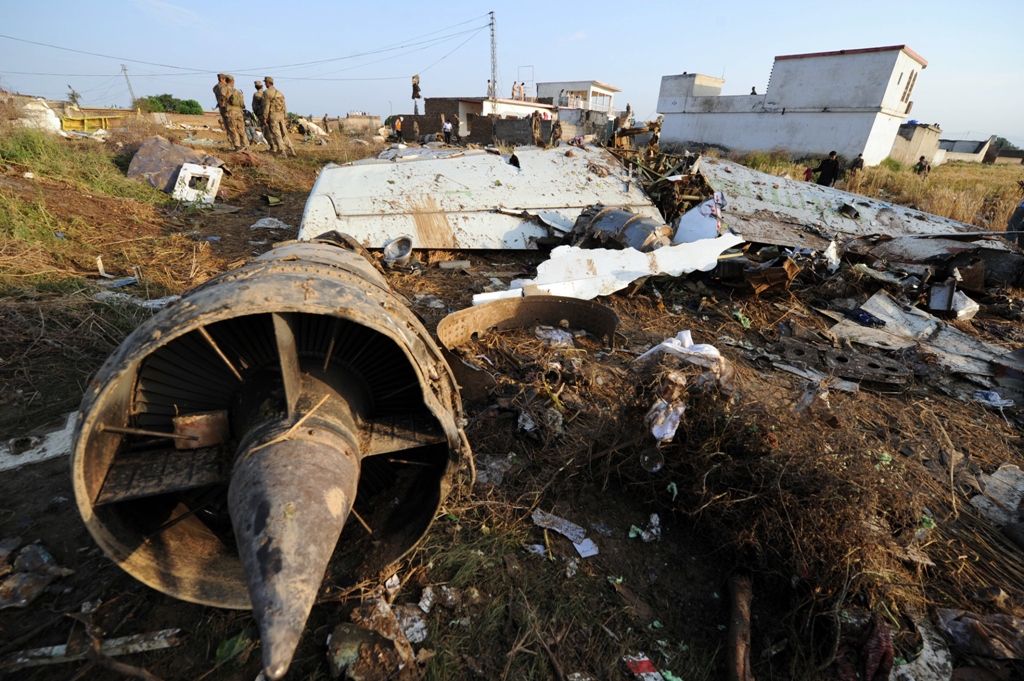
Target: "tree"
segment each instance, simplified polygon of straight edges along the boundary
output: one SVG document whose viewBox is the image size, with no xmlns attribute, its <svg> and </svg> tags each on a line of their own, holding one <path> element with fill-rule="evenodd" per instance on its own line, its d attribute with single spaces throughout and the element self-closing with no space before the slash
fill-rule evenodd
<svg viewBox="0 0 1024 681">
<path fill-rule="evenodd" d="M 994 141 L 993 145 L 997 151 L 1010 150 L 1018 150 L 1018 147 L 1004 137 L 998 136 Z"/>
<path fill-rule="evenodd" d="M 203 115 L 203 109 L 199 102 L 193 99 L 185 100 L 180 102 L 177 108 L 177 113 L 181 114 L 198 115 Z"/>
<path fill-rule="evenodd" d="M 132 107 L 139 110 L 144 113 L 160 113 L 165 111 L 165 108 L 159 99 L 152 97 L 144 97 L 135 99 Z"/>
<path fill-rule="evenodd" d="M 80 106 L 80 100 L 81 96 L 70 84 L 68 85 L 69 91 L 67 96 L 68 102 L 74 106 Z"/>
</svg>

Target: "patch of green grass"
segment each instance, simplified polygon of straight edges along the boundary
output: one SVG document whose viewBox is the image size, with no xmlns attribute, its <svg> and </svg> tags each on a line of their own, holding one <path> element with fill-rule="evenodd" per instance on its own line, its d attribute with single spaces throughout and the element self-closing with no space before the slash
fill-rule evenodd
<svg viewBox="0 0 1024 681">
<path fill-rule="evenodd" d="M 878 167 L 894 172 L 901 172 L 904 168 L 903 164 L 896 160 L 890 157 L 886 157 L 883 161 L 881 161 Z"/>
<path fill-rule="evenodd" d="M 165 194 L 143 182 L 128 179 L 118 164 L 118 157 L 104 146 L 91 142 L 80 143 L 64 140 L 46 132 L 28 129 L 15 129 L 0 135 L 0 162 L 14 164 L 41 177 L 68 183 L 86 191 L 107 196 L 133 199 L 153 204 L 162 204 L 168 200 Z"/>
</svg>

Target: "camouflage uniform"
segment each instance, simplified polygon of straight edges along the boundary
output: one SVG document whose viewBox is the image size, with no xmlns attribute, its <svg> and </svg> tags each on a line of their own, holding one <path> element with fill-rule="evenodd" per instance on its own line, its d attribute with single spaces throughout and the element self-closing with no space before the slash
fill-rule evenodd
<svg viewBox="0 0 1024 681">
<path fill-rule="evenodd" d="M 235 151 L 248 150 L 248 142 L 245 128 L 243 112 L 245 102 L 242 92 L 235 88 L 233 79 L 228 75 L 227 86 L 228 93 L 225 102 L 225 109 L 224 116 L 228 138 Z"/>
<path fill-rule="evenodd" d="M 263 84 L 261 81 L 255 81 L 254 84 L 256 89 L 252 97 L 251 110 L 255 118 L 259 129 L 266 134 L 266 132 L 263 128 L 263 121 L 264 117 L 263 106 L 263 95 L 264 97 Z"/>
<path fill-rule="evenodd" d="M 223 74 L 217 74 L 218 78 L 218 82 L 213 89 L 216 99 L 216 104 L 221 116 L 222 126 L 225 132 L 228 128 L 225 116 L 226 110 L 226 101 L 230 93 L 230 90 L 226 82 L 227 75 Z"/>
<path fill-rule="evenodd" d="M 284 95 L 274 87 L 272 78 L 268 77 L 265 80 L 267 87 L 263 97 L 264 115 L 264 120 L 271 151 L 285 155 L 285 146 L 291 151 L 294 157 L 296 154 L 291 142 L 287 135 L 286 124 L 287 109 Z"/>
</svg>

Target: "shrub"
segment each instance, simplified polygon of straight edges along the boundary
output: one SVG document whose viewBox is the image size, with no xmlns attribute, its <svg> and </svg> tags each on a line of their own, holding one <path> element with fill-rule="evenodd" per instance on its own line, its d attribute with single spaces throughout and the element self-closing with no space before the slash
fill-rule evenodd
<svg viewBox="0 0 1024 681">
<path fill-rule="evenodd" d="M 181 114 L 198 115 L 202 115 L 203 111 L 202 107 L 195 99 L 190 99 L 181 101 L 177 109 L 177 113 Z"/>
</svg>

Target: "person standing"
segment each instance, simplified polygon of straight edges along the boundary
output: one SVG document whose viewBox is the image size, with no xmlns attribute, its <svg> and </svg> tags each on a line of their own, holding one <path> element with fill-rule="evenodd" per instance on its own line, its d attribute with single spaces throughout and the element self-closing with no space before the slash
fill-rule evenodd
<svg viewBox="0 0 1024 681">
<path fill-rule="evenodd" d="M 266 132 L 262 130 L 263 110 L 263 96 L 264 94 L 262 81 L 256 80 L 254 83 L 255 90 L 251 100 L 251 110 L 255 118 L 257 127 L 261 128 L 261 132 Z"/>
<path fill-rule="evenodd" d="M 322 122 L 323 128 L 325 133 L 329 135 L 331 132 L 329 124 L 328 114 L 326 112 L 323 117 Z"/>
<path fill-rule="evenodd" d="M 813 171 L 819 173 L 817 184 L 828 186 L 834 186 L 839 174 L 839 163 L 836 151 L 831 151 L 826 159 L 821 161 L 818 167 Z"/>
<path fill-rule="evenodd" d="M 264 80 L 266 87 L 264 98 L 264 123 L 269 129 L 269 137 L 268 142 L 271 147 L 271 152 L 286 156 L 285 147 L 291 151 L 293 158 L 296 153 L 288 136 L 286 127 L 287 109 L 284 95 L 274 87 L 274 79 L 268 76 Z"/>
<path fill-rule="evenodd" d="M 226 88 L 222 91 L 226 92 L 225 105 L 225 110 L 222 115 L 229 141 L 235 151 L 241 151 L 248 150 L 248 144 L 243 113 L 245 101 L 242 92 L 234 87 L 234 78 L 230 75 L 225 75 Z"/>
<path fill-rule="evenodd" d="M 514 100 L 517 98 L 518 86 L 518 84 L 515 80 L 513 83 L 511 95 L 511 99 Z"/>
<path fill-rule="evenodd" d="M 913 167 L 913 171 L 923 179 L 927 179 L 931 169 L 930 164 L 926 160 L 925 156 L 921 156 L 917 164 Z"/>
<path fill-rule="evenodd" d="M 453 127 L 451 122 L 446 119 L 442 126 L 443 135 L 444 135 L 445 144 L 451 144 L 452 132 Z"/>
<path fill-rule="evenodd" d="M 226 113 L 226 103 L 229 93 L 227 86 L 227 75 L 222 73 L 217 74 L 218 82 L 213 88 L 216 100 L 216 105 L 221 115 L 222 127 L 227 133 L 228 125 L 225 117 Z"/>
<path fill-rule="evenodd" d="M 394 121 L 394 127 L 397 140 L 399 143 L 403 143 L 402 122 L 402 117 L 396 117 Z"/>
<path fill-rule="evenodd" d="M 855 174 L 864 168 L 864 163 L 863 154 L 861 153 L 850 163 L 849 169 L 851 176 Z"/>
</svg>

